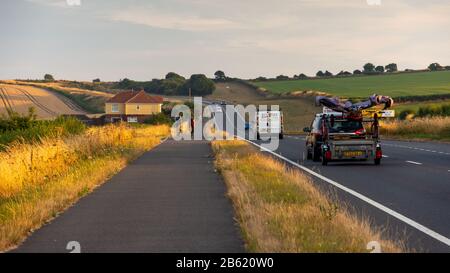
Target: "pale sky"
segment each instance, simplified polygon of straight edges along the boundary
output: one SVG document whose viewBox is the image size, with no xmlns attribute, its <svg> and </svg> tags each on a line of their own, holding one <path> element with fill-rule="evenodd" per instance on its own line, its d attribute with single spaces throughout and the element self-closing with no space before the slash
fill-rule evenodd
<svg viewBox="0 0 450 273">
<path fill-rule="evenodd" d="M 42 78 L 45 73 L 52 73 L 57 79 L 90 80 L 98 77 L 104 80 L 118 80 L 125 77 L 138 80 L 149 80 L 162 77 L 171 71 L 187 76 L 196 73 L 203 73 L 212 77 L 216 70 L 221 69 L 231 76 L 246 78 L 261 76 L 272 77 L 282 74 L 290 75 L 302 73 L 313 75 L 319 70 L 329 70 L 334 73 L 344 70 L 353 71 L 367 62 L 384 65 L 393 62 L 398 63 L 400 69 L 410 68 L 415 69 L 426 68 L 432 61 L 450 66 L 450 0 L 233 0 L 81 0 L 81 5 L 67 5 L 80 0 L 0 0 L 0 79 L 23 78 Z"/>
</svg>

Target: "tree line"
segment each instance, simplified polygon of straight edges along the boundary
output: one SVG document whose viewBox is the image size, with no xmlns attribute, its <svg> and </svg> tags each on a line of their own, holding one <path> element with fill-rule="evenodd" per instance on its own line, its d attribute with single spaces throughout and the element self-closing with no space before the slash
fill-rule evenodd
<svg viewBox="0 0 450 273">
<path fill-rule="evenodd" d="M 315 78 L 320 78 L 341 77 L 357 75 L 378 75 L 386 73 L 392 73 L 399 72 L 398 67 L 396 63 L 391 63 L 384 66 L 382 65 L 375 65 L 372 63 L 366 63 L 363 67 L 363 69 L 357 69 L 352 72 L 347 71 L 343 70 L 335 74 L 327 70 L 326 71 L 320 70 L 315 74 Z M 280 75 L 272 79 L 263 77 L 258 77 L 252 80 L 256 81 L 277 80 L 281 80 L 300 79 L 298 80 L 312 78 L 303 73 L 291 77 L 284 75 Z M 432 63 L 426 68 L 430 71 L 437 71 L 450 70 L 450 66 L 442 66 L 438 63 Z M 405 69 L 404 72 L 410 72 L 415 70 Z"/>
<path fill-rule="evenodd" d="M 106 92 L 114 90 L 144 90 L 150 93 L 165 95 L 174 95 L 185 96 L 189 95 L 196 96 L 203 96 L 211 94 L 215 89 L 214 81 L 208 78 L 203 74 L 194 74 L 189 78 L 187 79 L 177 73 L 169 72 L 164 79 L 154 79 L 150 81 L 137 81 L 125 78 L 117 82 L 103 82 L 98 78 L 92 80 L 92 84 L 81 82 L 67 82 L 65 83 L 71 87 L 76 87 L 84 89 L 102 91 Z M 46 74 L 44 77 L 44 82 L 54 82 L 55 80 L 52 74 Z"/>
<path fill-rule="evenodd" d="M 126 78 L 115 84 L 115 89 L 125 89 L 144 90 L 150 93 L 165 95 L 175 95 L 186 96 L 190 95 L 195 96 L 203 96 L 211 94 L 215 90 L 215 86 L 214 82 L 203 74 L 194 74 L 188 79 L 174 72 L 169 72 L 164 79 L 154 79 L 150 81 L 146 81 L 142 82 L 138 81 L 134 81 Z"/>
</svg>

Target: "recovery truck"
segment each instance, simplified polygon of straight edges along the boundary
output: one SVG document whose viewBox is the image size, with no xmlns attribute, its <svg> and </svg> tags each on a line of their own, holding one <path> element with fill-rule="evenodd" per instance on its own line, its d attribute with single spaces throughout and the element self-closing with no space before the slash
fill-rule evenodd
<svg viewBox="0 0 450 273">
<path fill-rule="evenodd" d="M 358 160 L 365 161 L 373 161 L 375 165 L 380 165 L 382 157 L 382 150 L 379 138 L 379 118 L 389 118 L 395 116 L 395 111 L 391 110 L 382 110 L 368 109 L 350 113 L 336 112 L 325 107 L 322 114 L 316 114 L 318 133 L 320 136 L 320 143 L 313 143 L 312 147 L 320 150 L 320 158 L 322 165 L 326 165 L 330 162 L 335 161 Z M 307 137 L 307 147 L 308 145 L 308 138 L 311 143 L 311 139 Z"/>
</svg>

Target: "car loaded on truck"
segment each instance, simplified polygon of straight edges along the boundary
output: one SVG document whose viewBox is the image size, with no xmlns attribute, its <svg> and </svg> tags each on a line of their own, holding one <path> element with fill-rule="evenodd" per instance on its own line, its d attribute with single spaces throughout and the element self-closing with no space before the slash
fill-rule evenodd
<svg viewBox="0 0 450 273">
<path fill-rule="evenodd" d="M 352 160 L 367 161 L 373 161 L 375 165 L 380 165 L 382 157 L 382 150 L 379 138 L 379 122 L 380 118 L 390 118 L 395 116 L 395 111 L 387 109 L 393 105 L 393 101 L 390 97 L 384 96 L 373 95 L 366 101 L 353 104 L 349 101 L 342 102 L 337 98 L 332 98 L 320 96 L 316 98 L 316 105 L 323 105 L 323 112 L 316 115 L 310 127 L 305 128 L 304 131 L 308 133 L 306 140 L 306 158 L 315 161 L 321 161 L 322 165 L 326 165 L 330 162 L 335 161 L 348 161 Z M 383 104 L 384 104 L 384 109 L 368 109 Z"/>
</svg>

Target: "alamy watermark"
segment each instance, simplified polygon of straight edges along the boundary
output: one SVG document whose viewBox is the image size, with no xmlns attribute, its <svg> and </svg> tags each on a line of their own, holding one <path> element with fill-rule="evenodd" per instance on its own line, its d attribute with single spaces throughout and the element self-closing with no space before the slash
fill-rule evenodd
<svg viewBox="0 0 450 273">
<path fill-rule="evenodd" d="M 66 0 L 67 5 L 70 6 L 81 6 L 82 3 L 81 0 Z"/>
<path fill-rule="evenodd" d="M 382 0 L 366 0 L 366 3 L 370 6 L 380 6 L 382 4 Z"/>
<path fill-rule="evenodd" d="M 177 105 L 172 109 L 171 116 L 176 120 L 172 126 L 171 131 L 172 138 L 177 141 L 184 140 L 235 140 L 233 139 L 261 140 L 262 149 L 267 149 L 273 151 L 278 150 L 280 135 L 283 129 L 282 116 L 278 105 L 271 105 L 269 108 L 266 104 L 258 107 L 254 105 L 220 105 L 211 103 L 205 106 L 201 97 L 195 97 L 193 111 L 186 105 Z"/>
</svg>

